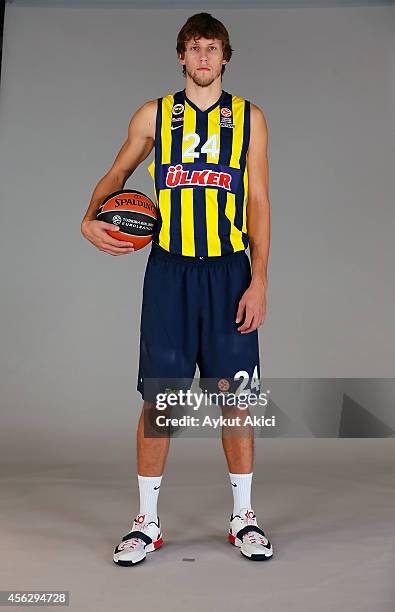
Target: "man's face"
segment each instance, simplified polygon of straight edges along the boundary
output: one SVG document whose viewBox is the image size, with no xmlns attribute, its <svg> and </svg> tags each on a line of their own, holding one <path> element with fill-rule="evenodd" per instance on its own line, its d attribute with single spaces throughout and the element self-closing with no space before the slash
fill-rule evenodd
<svg viewBox="0 0 395 612">
<path fill-rule="evenodd" d="M 180 58 L 180 64 L 185 65 L 187 75 L 193 80 L 195 84 L 202 87 L 206 87 L 212 84 L 214 80 L 218 78 L 221 74 L 222 66 L 227 63 L 223 58 L 222 40 L 212 39 L 198 38 L 200 39 L 192 39 L 185 43 L 186 49 L 184 58 Z"/>
</svg>

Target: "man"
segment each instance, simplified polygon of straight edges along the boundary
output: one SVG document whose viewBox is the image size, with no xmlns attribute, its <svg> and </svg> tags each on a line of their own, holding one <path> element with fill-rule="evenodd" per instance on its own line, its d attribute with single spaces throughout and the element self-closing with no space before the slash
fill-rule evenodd
<svg viewBox="0 0 395 612">
<path fill-rule="evenodd" d="M 258 328 L 264 321 L 266 307 L 267 267 L 269 247 L 269 222 L 267 128 L 263 113 L 256 105 L 222 90 L 222 75 L 232 54 L 228 33 L 223 24 L 207 13 L 200 13 L 189 18 L 178 35 L 177 51 L 185 79 L 185 89 L 146 103 L 132 116 L 127 138 L 110 169 L 97 185 L 81 227 L 82 234 L 99 249 L 114 256 L 133 252 L 133 244 L 111 238 L 106 230 L 115 226 L 95 220 L 98 207 L 108 194 L 123 188 L 127 179 L 155 147 L 155 157 L 149 169 L 154 181 L 158 218 L 145 274 L 142 306 L 138 387 L 144 401 L 137 432 L 137 453 L 140 508 L 131 528 L 113 552 L 115 564 L 132 566 L 144 560 L 147 553 L 158 549 L 163 543 L 157 501 L 169 445 L 169 437 L 149 437 L 144 435 L 144 414 L 153 409 L 154 401 L 145 384 L 150 379 L 173 378 L 192 381 L 197 363 L 202 377 L 219 382 L 244 378 L 248 388 L 260 387 Z M 231 543 L 240 548 L 242 554 L 252 560 L 267 560 L 274 554 L 270 542 L 258 524 L 250 501 L 253 470 L 253 434 L 251 426 L 247 435 L 232 437 L 222 432 L 222 442 L 228 465 L 234 501 L 228 536 Z M 224 406 L 222 412 L 228 415 L 233 412 Z M 245 251 L 250 246 L 251 264 Z"/>
</svg>

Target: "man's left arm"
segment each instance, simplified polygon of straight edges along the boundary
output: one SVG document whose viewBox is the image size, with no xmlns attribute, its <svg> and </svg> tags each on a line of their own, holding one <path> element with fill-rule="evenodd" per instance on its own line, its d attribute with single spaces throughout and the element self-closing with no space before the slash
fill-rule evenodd
<svg viewBox="0 0 395 612">
<path fill-rule="evenodd" d="M 267 270 L 270 241 L 270 205 L 268 192 L 269 188 L 268 163 L 267 153 L 268 137 L 267 125 L 263 112 L 255 105 L 251 103 L 250 132 L 250 140 L 247 158 L 248 182 L 247 231 L 249 239 L 251 259 L 252 277 L 250 285 L 241 298 L 236 317 L 236 324 L 241 321 L 245 310 L 245 321 L 238 329 L 241 333 L 248 333 L 254 331 L 263 323 L 266 313 L 266 304 Z"/>
</svg>

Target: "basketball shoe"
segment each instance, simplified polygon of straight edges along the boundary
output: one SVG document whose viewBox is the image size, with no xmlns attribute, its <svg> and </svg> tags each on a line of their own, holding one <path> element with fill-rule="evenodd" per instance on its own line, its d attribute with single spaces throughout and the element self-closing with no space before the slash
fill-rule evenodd
<svg viewBox="0 0 395 612">
<path fill-rule="evenodd" d="M 239 514 L 230 517 L 229 534 L 229 541 L 235 546 L 240 548 L 240 552 L 246 557 L 251 560 L 258 561 L 262 561 L 270 559 L 273 555 L 273 549 L 264 531 L 258 527 L 257 520 L 254 511 L 250 508 L 243 508 Z"/>
<path fill-rule="evenodd" d="M 164 542 L 162 536 L 159 516 L 155 521 L 155 517 L 151 517 L 147 515 L 137 515 L 134 520 L 131 531 L 124 536 L 118 546 L 114 549 L 113 558 L 114 563 L 121 566 L 132 566 L 144 561 L 146 557 L 146 553 L 156 551 Z"/>
</svg>

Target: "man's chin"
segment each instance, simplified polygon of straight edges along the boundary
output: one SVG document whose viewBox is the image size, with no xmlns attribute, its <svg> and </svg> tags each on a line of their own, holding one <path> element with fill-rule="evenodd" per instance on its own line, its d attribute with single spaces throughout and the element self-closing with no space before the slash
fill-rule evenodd
<svg viewBox="0 0 395 612">
<path fill-rule="evenodd" d="M 213 74 L 206 74 L 205 76 L 198 73 L 194 73 L 196 74 L 190 75 L 195 84 L 202 87 L 207 87 L 211 85 L 214 81 L 215 79 L 216 78 L 211 75 Z"/>
<path fill-rule="evenodd" d="M 187 74 L 190 79 L 197 85 L 201 87 L 207 87 L 211 85 L 220 75 L 221 73 L 215 74 L 210 70 L 209 72 L 194 70 L 196 71 L 190 72 L 187 69 Z"/>
</svg>

